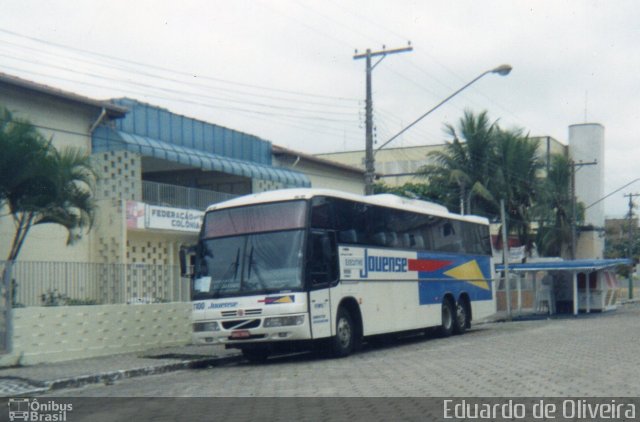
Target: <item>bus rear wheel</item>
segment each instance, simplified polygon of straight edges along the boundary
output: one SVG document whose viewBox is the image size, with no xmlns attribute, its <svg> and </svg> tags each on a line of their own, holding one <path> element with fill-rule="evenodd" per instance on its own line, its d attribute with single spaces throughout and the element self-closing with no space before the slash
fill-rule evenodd
<svg viewBox="0 0 640 422">
<path fill-rule="evenodd" d="M 455 312 L 454 307 L 449 299 L 445 299 L 442 304 L 442 321 L 438 331 L 441 337 L 448 337 L 452 335 L 454 330 L 454 324 Z"/>
<path fill-rule="evenodd" d="M 336 334 L 333 339 L 332 350 L 334 357 L 343 357 L 348 355 L 353 351 L 355 339 L 355 327 L 351 315 L 343 307 L 338 310 L 336 321 Z"/>
<path fill-rule="evenodd" d="M 456 303 L 456 308 L 454 330 L 454 334 L 463 334 L 466 330 L 468 326 L 468 319 L 467 304 L 462 299 Z"/>
</svg>

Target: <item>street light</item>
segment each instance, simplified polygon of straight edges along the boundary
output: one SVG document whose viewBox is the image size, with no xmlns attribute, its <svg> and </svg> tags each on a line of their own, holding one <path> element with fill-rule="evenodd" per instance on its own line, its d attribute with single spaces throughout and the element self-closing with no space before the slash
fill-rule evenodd
<svg viewBox="0 0 640 422">
<path fill-rule="evenodd" d="M 369 195 L 373 194 L 373 182 L 375 170 L 375 154 L 391 142 L 401 135 L 420 121 L 452 98 L 471 85 L 486 75 L 494 73 L 502 76 L 506 76 L 511 72 L 512 68 L 509 64 L 504 64 L 490 70 L 484 72 L 469 82 L 447 97 L 435 106 L 423 114 L 410 124 L 393 136 L 374 151 L 366 151 L 367 156 L 371 156 L 371 160 L 367 160 L 367 167 L 365 173 L 365 193 Z"/>
</svg>

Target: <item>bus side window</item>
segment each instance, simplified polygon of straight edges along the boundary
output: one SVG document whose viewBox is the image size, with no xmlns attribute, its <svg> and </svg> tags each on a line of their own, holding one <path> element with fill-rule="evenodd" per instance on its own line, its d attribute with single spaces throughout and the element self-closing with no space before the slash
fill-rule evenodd
<svg viewBox="0 0 640 422">
<path fill-rule="evenodd" d="M 333 282 L 337 280 L 338 273 L 337 260 L 337 248 L 333 232 L 317 231 L 311 231 L 309 239 L 307 257 L 307 278 L 313 286 Z"/>
<path fill-rule="evenodd" d="M 311 225 L 312 228 L 321 229 L 332 229 L 334 225 L 333 210 L 333 202 L 331 198 L 321 197 L 314 197 L 312 200 Z"/>
</svg>

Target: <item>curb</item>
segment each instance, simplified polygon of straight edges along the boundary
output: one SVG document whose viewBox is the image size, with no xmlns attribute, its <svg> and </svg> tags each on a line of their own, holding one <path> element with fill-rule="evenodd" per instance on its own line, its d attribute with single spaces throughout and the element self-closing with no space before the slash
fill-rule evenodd
<svg viewBox="0 0 640 422">
<path fill-rule="evenodd" d="M 21 379 L 28 382 L 35 387 L 30 390 L 22 390 L 17 394 L 5 397 L 25 396 L 48 393 L 57 390 L 68 388 L 78 388 L 86 385 L 102 383 L 108 385 L 112 384 L 116 381 L 125 379 L 167 373 L 187 369 L 196 369 L 233 363 L 241 360 L 243 356 L 238 354 L 230 356 L 193 359 L 138 368 L 126 369 L 100 373 L 91 375 L 84 375 L 47 381 L 36 381 Z"/>
</svg>

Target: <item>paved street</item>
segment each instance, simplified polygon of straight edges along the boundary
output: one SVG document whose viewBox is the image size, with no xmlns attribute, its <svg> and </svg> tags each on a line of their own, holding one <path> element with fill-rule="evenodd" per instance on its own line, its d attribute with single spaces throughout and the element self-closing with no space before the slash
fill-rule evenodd
<svg viewBox="0 0 640 422">
<path fill-rule="evenodd" d="M 616 312 L 559 319 L 486 324 L 477 326 L 465 335 L 444 339 L 420 337 L 395 341 L 389 344 L 365 346 L 362 352 L 343 359 L 324 359 L 309 354 L 272 358 L 265 364 L 253 364 L 243 361 L 211 368 L 187 370 L 165 374 L 118 381 L 111 385 L 95 385 L 53 392 L 51 396 L 138 397 L 415 397 L 438 396 L 575 396 L 640 396 L 640 305 L 628 305 Z"/>
</svg>

